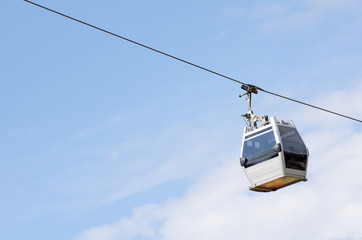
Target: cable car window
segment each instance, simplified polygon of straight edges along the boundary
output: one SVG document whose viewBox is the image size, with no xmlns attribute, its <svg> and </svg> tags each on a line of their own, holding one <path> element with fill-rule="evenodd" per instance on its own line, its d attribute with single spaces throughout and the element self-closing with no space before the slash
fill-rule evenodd
<svg viewBox="0 0 362 240">
<path fill-rule="evenodd" d="M 306 167 L 306 164 L 308 156 L 307 150 L 301 138 L 296 130 L 296 129 L 278 125 L 280 126 L 278 126 L 283 146 L 284 154 L 285 158 L 286 168 L 288 168 L 305 171 Z"/>
<path fill-rule="evenodd" d="M 242 157 L 243 156 L 247 160 L 245 165 L 243 166 L 246 168 L 278 156 L 278 152 L 277 154 L 274 150 L 273 152 L 273 147 L 276 143 L 273 131 L 270 128 L 270 131 L 253 138 L 250 138 L 246 137 L 244 144 Z"/>
</svg>

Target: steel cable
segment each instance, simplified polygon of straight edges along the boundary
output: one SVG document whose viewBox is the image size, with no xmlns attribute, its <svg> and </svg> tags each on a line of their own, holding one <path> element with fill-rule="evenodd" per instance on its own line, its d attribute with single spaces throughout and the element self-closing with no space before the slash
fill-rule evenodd
<svg viewBox="0 0 362 240">
<path fill-rule="evenodd" d="M 323 108 L 310 104 L 290 98 L 279 94 L 268 91 L 252 85 L 248 84 L 227 76 L 214 71 L 193 63 L 164 52 L 127 38 L 98 27 L 77 19 L 64 14 L 46 7 L 33 2 L 28 0 L 23 0 L 26 2 L 34 5 L 67 18 L 85 25 L 98 30 L 119 38 L 127 41 L 150 50 L 166 56 L 176 60 L 190 65 L 203 70 L 224 78 L 235 82 L 243 85 L 247 85 L 255 87 L 258 90 L 274 96 L 282 98 L 291 101 L 313 108 L 332 114 L 352 120 L 362 123 L 362 120 L 357 119 L 346 115 L 342 114 Z"/>
</svg>

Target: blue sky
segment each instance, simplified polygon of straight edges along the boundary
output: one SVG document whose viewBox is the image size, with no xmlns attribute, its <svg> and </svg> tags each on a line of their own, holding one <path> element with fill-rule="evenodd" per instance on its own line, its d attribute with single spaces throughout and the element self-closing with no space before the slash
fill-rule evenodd
<svg viewBox="0 0 362 240">
<path fill-rule="evenodd" d="M 258 115 L 270 115 L 285 120 L 293 119 L 310 150 L 308 181 L 270 194 L 253 193 L 248 190 L 249 184 L 239 164 L 240 144 L 245 124 L 240 115 L 246 112 L 246 102 L 237 96 L 242 92 L 238 84 L 165 57 L 71 21 L 21 1 L 6 1 L 1 9 L 0 108 L 2 113 L 0 129 L 0 239 L 44 239 L 98 240 L 149 239 L 175 240 L 180 239 L 333 239 L 362 239 L 362 200 L 361 155 L 362 137 L 361 124 L 321 112 L 261 93 L 253 98 L 254 112 Z M 362 26 L 362 2 L 353 0 L 263 1 L 69 1 L 50 1 L 38 3 L 234 78 L 281 94 L 362 119 Z"/>
</svg>

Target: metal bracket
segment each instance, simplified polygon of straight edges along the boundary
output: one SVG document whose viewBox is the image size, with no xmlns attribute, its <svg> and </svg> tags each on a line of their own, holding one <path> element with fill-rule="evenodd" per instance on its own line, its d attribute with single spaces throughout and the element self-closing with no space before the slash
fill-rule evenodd
<svg viewBox="0 0 362 240">
<path fill-rule="evenodd" d="M 258 92 L 257 90 L 261 88 L 258 87 L 253 85 L 247 84 L 246 86 L 244 83 L 241 87 L 241 88 L 249 93 L 249 92 L 252 93 L 257 94 Z"/>
<path fill-rule="evenodd" d="M 251 101 L 252 93 L 257 94 L 259 88 L 253 85 L 242 85 L 241 88 L 246 91 L 248 91 L 244 94 L 240 94 L 239 96 L 240 98 L 246 95 L 247 95 L 246 101 L 247 101 L 248 108 L 248 112 L 244 115 L 241 116 L 244 116 L 247 120 L 249 125 L 248 128 L 250 131 L 258 128 L 257 123 L 258 121 L 262 122 L 263 125 L 267 125 L 269 122 L 268 116 L 264 115 L 261 117 L 259 117 L 255 115 L 254 114 L 251 107 Z"/>
</svg>

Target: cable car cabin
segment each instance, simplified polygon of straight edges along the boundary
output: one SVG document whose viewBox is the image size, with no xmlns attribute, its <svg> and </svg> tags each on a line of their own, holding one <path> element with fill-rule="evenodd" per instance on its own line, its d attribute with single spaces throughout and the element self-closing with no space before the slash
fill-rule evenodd
<svg viewBox="0 0 362 240">
<path fill-rule="evenodd" d="M 271 117 L 269 121 L 263 126 L 248 132 L 249 128 L 245 127 L 241 153 L 240 162 L 251 184 L 250 190 L 261 192 L 265 192 L 274 191 L 292 184 L 302 181 L 306 181 L 306 173 L 308 157 L 308 151 L 293 122 L 292 121 L 286 122 L 276 120 L 275 117 Z"/>
</svg>

